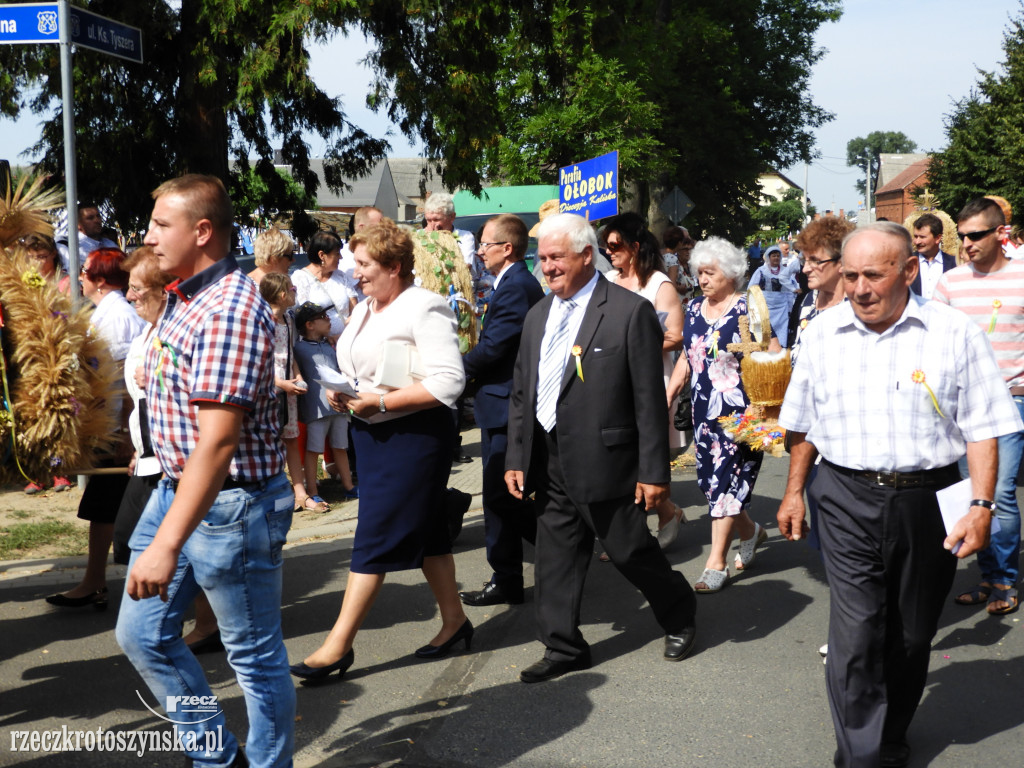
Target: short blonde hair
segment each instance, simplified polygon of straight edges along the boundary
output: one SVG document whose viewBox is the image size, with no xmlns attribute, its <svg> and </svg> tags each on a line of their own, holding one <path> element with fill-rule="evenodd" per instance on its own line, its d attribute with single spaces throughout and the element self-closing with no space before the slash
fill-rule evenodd
<svg viewBox="0 0 1024 768">
<path fill-rule="evenodd" d="M 272 227 L 256 237 L 254 245 L 254 260 L 257 267 L 263 268 L 283 257 L 292 253 L 294 249 L 294 244 L 288 236 L 276 227 Z"/>
</svg>

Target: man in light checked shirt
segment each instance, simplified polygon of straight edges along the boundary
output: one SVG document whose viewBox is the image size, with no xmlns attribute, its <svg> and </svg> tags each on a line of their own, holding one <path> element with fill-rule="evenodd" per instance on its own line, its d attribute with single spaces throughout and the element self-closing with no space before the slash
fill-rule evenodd
<svg viewBox="0 0 1024 768">
<path fill-rule="evenodd" d="M 831 592 L 827 689 L 837 740 L 835 765 L 846 768 L 906 766 L 910 752 L 905 736 L 924 689 L 931 642 L 956 569 L 957 562 L 987 545 L 993 509 L 998 436 L 1021 428 L 1020 418 L 1006 388 L 985 335 L 961 313 L 935 302 L 925 302 L 908 290 L 919 270 L 908 231 L 895 223 L 882 222 L 857 229 L 844 240 L 841 278 L 849 301 L 824 312 L 807 328 L 779 420 L 790 433 L 792 455 L 787 487 L 777 515 L 781 534 L 793 541 L 806 534 L 803 492 L 810 467 L 819 453 L 823 461 L 807 492 L 819 505 L 822 552 Z M 974 499 L 966 515 L 946 535 L 934 492 L 960 480 L 956 463 L 966 450 Z"/>
</svg>

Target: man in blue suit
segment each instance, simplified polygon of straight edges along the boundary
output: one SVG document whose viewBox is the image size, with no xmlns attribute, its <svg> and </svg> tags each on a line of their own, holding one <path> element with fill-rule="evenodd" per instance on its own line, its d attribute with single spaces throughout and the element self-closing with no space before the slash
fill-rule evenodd
<svg viewBox="0 0 1024 768">
<path fill-rule="evenodd" d="M 462 357 L 467 377 L 475 389 L 474 414 L 481 433 L 481 450 L 483 469 L 483 499 L 487 558 L 494 574 L 480 591 L 460 592 L 461 600 L 469 606 L 486 606 L 505 603 L 518 604 L 523 602 L 523 538 L 533 543 L 536 530 L 535 512 L 530 502 L 514 498 L 508 491 L 504 479 L 509 399 L 524 320 L 528 310 L 544 296 L 541 286 L 527 268 L 524 259 L 528 243 L 528 233 L 525 225 L 516 215 L 504 214 L 491 218 L 485 225 L 476 251 L 489 272 L 495 276 L 494 290 L 482 322 L 482 328 L 477 345 Z"/>
<path fill-rule="evenodd" d="M 914 222 L 913 240 L 919 263 L 919 271 L 910 287 L 914 292 L 926 299 L 931 299 L 934 289 L 943 273 L 957 266 L 956 257 L 940 250 L 943 228 L 943 223 L 936 215 L 925 213 Z"/>
</svg>

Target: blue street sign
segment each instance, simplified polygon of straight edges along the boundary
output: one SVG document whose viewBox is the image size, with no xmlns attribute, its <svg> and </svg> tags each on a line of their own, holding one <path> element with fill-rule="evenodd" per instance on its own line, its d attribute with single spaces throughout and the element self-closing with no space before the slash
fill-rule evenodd
<svg viewBox="0 0 1024 768">
<path fill-rule="evenodd" d="M 74 6 L 70 6 L 71 41 L 76 45 L 139 63 L 143 62 L 142 39 L 141 30 L 135 27 L 129 26 Z"/>
<path fill-rule="evenodd" d="M 57 43 L 59 39 L 58 3 L 45 3 L 0 5 L 0 44 Z"/>
<path fill-rule="evenodd" d="M 616 151 L 576 164 L 560 168 L 559 177 L 560 196 L 559 213 L 574 213 L 586 217 L 589 221 L 616 215 L 618 211 L 618 153 Z"/>
</svg>

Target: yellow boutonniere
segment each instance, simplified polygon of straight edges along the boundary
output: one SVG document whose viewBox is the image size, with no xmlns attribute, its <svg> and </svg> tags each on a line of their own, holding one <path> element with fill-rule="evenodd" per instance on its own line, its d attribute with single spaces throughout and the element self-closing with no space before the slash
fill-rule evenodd
<svg viewBox="0 0 1024 768">
<path fill-rule="evenodd" d="M 1001 308 L 1002 304 L 1001 300 L 995 298 L 992 303 L 993 310 L 991 316 L 987 332 L 989 334 L 993 333 L 996 323 L 999 309 Z"/>
<path fill-rule="evenodd" d="M 941 410 L 934 393 L 926 381 L 925 373 L 920 369 L 916 369 L 912 374 L 912 382 L 923 385 L 931 398 L 934 407 L 936 411 L 941 418 L 945 418 L 944 414 Z"/>
<path fill-rule="evenodd" d="M 578 345 L 574 345 L 571 350 L 571 354 L 575 359 L 575 363 L 577 375 L 581 382 L 584 381 L 581 362 L 582 348 Z"/>
</svg>

